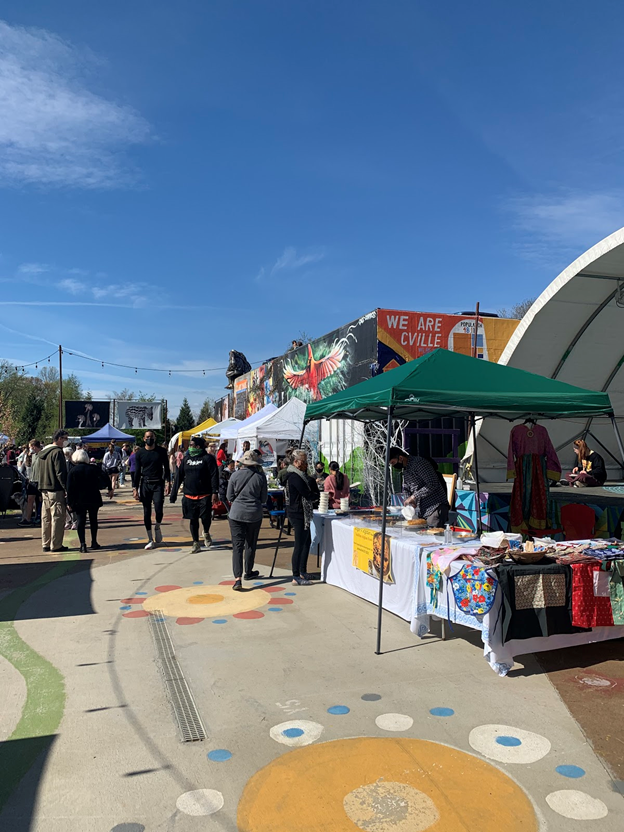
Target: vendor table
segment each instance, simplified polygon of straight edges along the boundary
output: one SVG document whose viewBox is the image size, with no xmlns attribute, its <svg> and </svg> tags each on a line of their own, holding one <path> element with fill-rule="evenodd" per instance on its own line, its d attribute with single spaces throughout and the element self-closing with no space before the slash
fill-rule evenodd
<svg viewBox="0 0 624 832">
<path fill-rule="evenodd" d="M 429 632 L 431 616 L 480 631 L 484 647 L 484 656 L 494 671 L 503 677 L 514 667 L 514 656 L 576 646 L 624 637 L 624 626 L 596 627 L 586 632 L 554 635 L 543 637 L 510 640 L 504 643 L 501 611 L 502 593 L 499 586 L 492 609 L 484 616 L 467 615 L 457 607 L 454 595 L 446 575 L 442 575 L 442 584 L 435 607 L 429 599 L 429 592 L 426 582 L 426 564 L 428 555 L 440 545 L 421 547 L 417 555 L 414 578 L 414 611 L 410 629 L 421 638 Z M 450 575 L 456 574 L 466 562 L 461 561 L 451 564 Z"/>
<path fill-rule="evenodd" d="M 515 656 L 597 642 L 624 637 L 624 626 L 597 627 L 587 632 L 514 640 L 503 643 L 501 606 L 502 594 L 499 586 L 491 611 L 483 616 L 467 615 L 457 607 L 453 593 L 446 576 L 442 574 L 442 584 L 435 607 L 431 601 L 426 581 L 427 555 L 443 546 L 431 536 L 402 536 L 398 538 L 391 526 L 386 532 L 394 538 L 392 548 L 392 568 L 395 584 L 384 584 L 383 608 L 410 622 L 410 630 L 421 638 L 429 633 L 432 616 L 450 624 L 459 624 L 480 632 L 484 647 L 484 657 L 496 673 L 504 677 L 513 668 Z M 340 518 L 315 512 L 313 538 L 320 544 L 323 557 L 321 569 L 322 579 L 328 584 L 339 587 L 376 605 L 378 600 L 378 580 L 353 566 L 353 531 L 358 522 L 357 517 Z M 466 562 L 462 561 L 451 564 L 451 575 L 455 574 Z M 454 548 L 465 549 L 470 547 L 465 544 Z"/>
</svg>

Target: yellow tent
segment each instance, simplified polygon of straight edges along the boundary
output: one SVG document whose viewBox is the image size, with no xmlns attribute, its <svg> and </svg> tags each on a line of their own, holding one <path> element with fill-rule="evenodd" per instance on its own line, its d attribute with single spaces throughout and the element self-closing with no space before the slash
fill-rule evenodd
<svg viewBox="0 0 624 832">
<path fill-rule="evenodd" d="M 217 424 L 216 419 L 210 418 L 193 428 L 189 430 L 185 431 L 179 433 L 178 440 L 179 444 L 186 441 L 189 441 L 192 436 L 201 432 Z"/>
</svg>

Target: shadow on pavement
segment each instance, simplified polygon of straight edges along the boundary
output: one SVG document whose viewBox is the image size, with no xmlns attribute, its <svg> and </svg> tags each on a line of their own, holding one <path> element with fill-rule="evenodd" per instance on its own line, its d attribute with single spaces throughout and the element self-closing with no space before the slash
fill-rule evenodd
<svg viewBox="0 0 624 832">
<path fill-rule="evenodd" d="M 37 804 L 37 794 L 51 748 L 56 738 L 53 734 L 38 737 L 8 740 L 0 743 L 0 807 L 0 825 L 3 830 L 14 832 L 30 832 L 33 817 L 33 813 Z M 20 786 L 11 802 L 7 804 L 18 786 Z"/>
<path fill-rule="evenodd" d="M 92 580 L 91 573 L 92 559 L 71 561 L 53 562 L 41 562 L 22 564 L 0 564 L 0 590 L 20 590 L 24 593 L 32 582 L 44 578 L 74 577 L 70 588 L 64 587 L 63 591 L 37 593 L 35 603 L 25 603 L 29 598 L 25 594 L 22 602 L 12 592 L 0 601 L 0 622 L 5 621 L 40 619 L 95 614 L 91 599 Z"/>
</svg>

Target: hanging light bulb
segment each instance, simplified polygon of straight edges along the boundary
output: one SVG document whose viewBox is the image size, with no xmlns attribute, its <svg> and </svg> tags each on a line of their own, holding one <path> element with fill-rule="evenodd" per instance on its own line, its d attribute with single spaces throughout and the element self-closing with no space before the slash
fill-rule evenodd
<svg viewBox="0 0 624 832">
<path fill-rule="evenodd" d="M 135 374 L 139 372 L 138 371 L 136 367 L 135 370 Z"/>
<path fill-rule="evenodd" d="M 102 368 L 104 368 L 104 362 L 101 363 Z"/>
<path fill-rule="evenodd" d="M 206 373 L 204 369 L 203 372 L 202 370 L 204 377 Z"/>
<path fill-rule="evenodd" d="M 38 369 L 38 363 L 36 363 L 35 366 L 36 369 Z"/>
</svg>

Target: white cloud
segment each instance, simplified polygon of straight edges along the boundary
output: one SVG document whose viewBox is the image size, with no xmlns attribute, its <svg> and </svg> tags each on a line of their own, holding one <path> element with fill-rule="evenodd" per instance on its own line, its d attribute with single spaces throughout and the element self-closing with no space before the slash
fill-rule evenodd
<svg viewBox="0 0 624 832">
<path fill-rule="evenodd" d="M 77 295 L 85 291 L 86 285 L 77 280 L 68 278 L 61 281 L 57 284 L 57 287 L 69 292 L 70 294 Z"/>
<path fill-rule="evenodd" d="M 36 263 L 23 263 L 18 267 L 18 271 L 20 274 L 31 275 L 38 275 L 47 272 L 51 270 L 50 266 L 46 264 Z"/>
<path fill-rule="evenodd" d="M 506 209 L 514 215 L 514 226 L 520 233 L 520 240 L 517 247 L 521 254 L 527 258 L 549 267 L 555 262 L 559 264 L 562 258 L 574 258 L 606 236 L 624 225 L 624 196 L 614 192 L 583 193 L 576 191 L 568 191 L 558 194 L 517 197 L 508 201 Z"/>
<path fill-rule="evenodd" d="M 271 275 L 283 270 L 293 271 L 305 265 L 323 260 L 325 253 L 323 250 L 314 251 L 299 255 L 297 253 L 297 249 L 293 247 L 286 247 L 283 253 L 277 260 L 271 270 Z"/>
<path fill-rule="evenodd" d="M 81 51 L 47 30 L 23 28 L 0 22 L 0 183 L 93 188 L 113 188 L 129 184 L 134 178 L 118 154 L 120 150 L 130 145 L 144 142 L 149 138 L 150 128 L 146 121 L 130 107 L 118 104 L 90 91 L 85 82 L 89 67 L 97 62 L 85 49 Z"/>
</svg>

